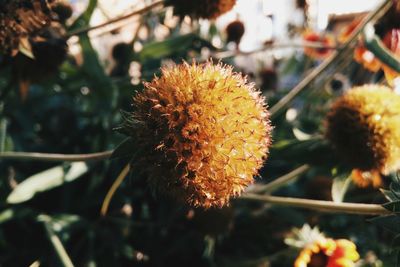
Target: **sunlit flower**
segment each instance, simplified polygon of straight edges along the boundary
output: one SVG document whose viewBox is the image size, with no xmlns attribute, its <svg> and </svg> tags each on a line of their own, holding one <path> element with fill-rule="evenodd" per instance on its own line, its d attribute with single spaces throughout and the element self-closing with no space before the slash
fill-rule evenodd
<svg viewBox="0 0 400 267">
<path fill-rule="evenodd" d="M 42 29 L 49 24 L 51 20 L 50 16 L 50 12 L 46 1 L 34 0 L 17 0 L 15 1 L 4 1 L 7 3 L 0 6 L 0 54 L 15 56 L 19 51 L 21 46 L 29 49 L 29 45 L 28 38 L 33 34 Z"/>
<path fill-rule="evenodd" d="M 304 248 L 299 255 L 295 262 L 294 266 L 297 267 L 351 267 L 355 266 L 355 262 L 359 259 L 359 255 L 357 251 L 354 243 L 348 240 L 344 239 L 335 240 L 328 238 L 324 239 L 320 239 Z"/>
<path fill-rule="evenodd" d="M 185 0 L 166 0 L 166 5 L 171 5 L 174 9 L 174 14 L 183 17 L 187 15 L 195 18 L 214 19 L 227 12 L 231 10 L 236 3 L 236 0 L 193 0 L 189 1 Z"/>
<path fill-rule="evenodd" d="M 353 181 L 355 185 L 361 188 L 365 188 L 371 186 L 375 188 L 379 188 L 382 187 L 383 183 L 381 174 L 377 171 L 375 170 L 367 171 L 363 171 L 356 169 L 354 169 L 351 174 L 352 181 Z"/>
<path fill-rule="evenodd" d="M 162 69 L 161 77 L 157 77 L 150 83 L 146 83 L 144 91 L 134 97 L 134 110 L 125 123 L 126 132 L 134 138 L 145 154 L 135 162 L 138 170 L 143 170 L 143 174 L 147 177 L 152 188 L 159 192 L 165 193 L 195 206 L 209 207 L 226 205 L 231 196 L 238 196 L 246 186 L 252 183 L 268 153 L 271 127 L 269 123 L 267 111 L 260 93 L 239 74 L 233 72 L 231 67 L 220 64 L 216 65 L 209 62 L 205 64 L 190 64 L 185 63 Z"/>
<path fill-rule="evenodd" d="M 304 47 L 304 53 L 308 56 L 315 59 L 323 59 L 327 57 L 331 54 L 332 50 L 332 46 L 336 45 L 335 44 L 335 41 L 332 35 L 328 34 L 322 34 L 307 30 L 303 35 L 303 39 L 306 43 Z M 322 45 L 322 47 L 312 47 L 313 44 L 318 45 Z"/>
<path fill-rule="evenodd" d="M 327 130 L 326 135 L 338 152 L 347 162 L 351 167 L 365 171 L 369 171 L 376 170 L 384 174 L 397 170 L 400 166 L 400 96 L 395 93 L 389 88 L 377 85 L 365 85 L 363 86 L 354 88 L 335 101 L 327 117 Z"/>
</svg>

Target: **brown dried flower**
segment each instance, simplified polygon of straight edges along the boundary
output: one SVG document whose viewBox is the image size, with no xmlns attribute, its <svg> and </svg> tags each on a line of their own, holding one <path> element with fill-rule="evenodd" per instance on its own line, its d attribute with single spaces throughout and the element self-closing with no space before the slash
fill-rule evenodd
<svg viewBox="0 0 400 267">
<path fill-rule="evenodd" d="M 214 19 L 227 12 L 231 10 L 236 3 L 236 0 L 189 0 L 191 1 L 183 0 L 167 0 L 166 5 L 174 6 L 174 14 L 179 16 L 183 18 L 183 17 L 187 15 L 195 18 Z"/>
</svg>

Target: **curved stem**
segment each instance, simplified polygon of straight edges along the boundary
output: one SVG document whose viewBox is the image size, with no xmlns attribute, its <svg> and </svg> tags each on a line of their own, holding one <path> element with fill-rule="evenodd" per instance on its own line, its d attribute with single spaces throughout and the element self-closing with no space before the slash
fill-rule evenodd
<svg viewBox="0 0 400 267">
<path fill-rule="evenodd" d="M 116 191 L 123 181 L 129 172 L 130 170 L 130 164 L 127 164 L 121 172 L 117 178 L 112 185 L 107 194 L 103 202 L 101 209 L 101 215 L 104 216 L 107 214 L 108 208 L 112 198 Z"/>
<path fill-rule="evenodd" d="M 284 175 L 278 178 L 267 184 L 261 186 L 255 189 L 253 192 L 258 194 L 269 193 L 288 183 L 296 178 L 305 172 L 310 169 L 310 165 L 305 164 Z"/>
<path fill-rule="evenodd" d="M 316 48 L 320 48 L 336 50 L 340 48 L 336 46 L 330 46 L 323 43 L 303 41 L 304 42 L 296 43 L 282 43 L 269 45 L 265 45 L 261 48 L 246 52 L 240 51 L 226 51 L 217 53 L 213 56 L 219 59 L 223 59 L 241 55 L 249 55 L 260 52 L 268 50 L 280 49 L 289 48 L 302 48 L 307 47 Z"/>
<path fill-rule="evenodd" d="M 348 40 L 345 42 L 340 50 L 332 52 L 331 56 L 324 61 L 317 67 L 286 95 L 277 103 L 271 107 L 270 112 L 272 118 L 274 117 L 288 104 L 302 91 L 306 88 L 323 72 L 335 63 L 336 63 L 338 56 L 345 52 L 357 38 L 364 28 L 370 21 L 378 19 L 386 13 L 392 5 L 392 0 L 386 0 L 381 4 L 372 12 L 367 16 L 363 20 L 352 33 Z"/>
<path fill-rule="evenodd" d="M 278 205 L 294 207 L 303 208 L 325 212 L 336 213 L 360 214 L 367 215 L 386 215 L 392 213 L 379 205 L 375 204 L 348 203 L 338 203 L 330 201 L 313 200 L 307 199 L 274 196 L 266 195 L 246 194 L 242 196 L 241 195 L 240 199 L 253 201 L 258 201 Z"/>
<path fill-rule="evenodd" d="M 136 15 L 140 15 L 145 13 L 149 11 L 158 6 L 160 6 L 164 4 L 164 0 L 158 0 L 153 3 L 138 10 L 136 10 L 130 13 L 120 17 L 113 19 L 110 20 L 104 23 L 90 27 L 88 27 L 76 30 L 71 32 L 67 34 L 67 38 L 76 35 L 80 35 L 96 29 L 98 29 L 117 22 L 127 19 Z"/>
<path fill-rule="evenodd" d="M 101 160 L 109 158 L 113 152 L 113 149 L 108 151 L 100 152 L 96 153 L 84 154 L 62 154 L 42 153 L 38 153 L 32 152 L 34 153 L 24 152 L 4 152 L 0 153 L 0 159 L 26 160 L 41 161 L 55 162 L 64 161 L 69 162 L 82 161 L 86 161 Z"/>
</svg>

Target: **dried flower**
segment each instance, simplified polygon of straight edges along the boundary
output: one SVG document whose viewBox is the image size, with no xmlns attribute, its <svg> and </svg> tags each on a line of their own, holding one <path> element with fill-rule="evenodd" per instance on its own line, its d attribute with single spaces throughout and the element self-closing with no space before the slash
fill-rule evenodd
<svg viewBox="0 0 400 267">
<path fill-rule="evenodd" d="M 182 18 L 187 15 L 195 18 L 214 19 L 227 12 L 231 10 L 236 3 L 236 0 L 193 0 L 189 1 L 185 0 L 167 0 L 166 5 L 173 6 L 174 10 L 174 14 L 179 16 Z"/>
<path fill-rule="evenodd" d="M 384 174 L 397 170 L 400 166 L 400 96 L 387 87 L 376 85 L 366 85 L 354 88 L 339 98 L 333 105 L 327 117 L 327 130 L 326 135 L 338 152 L 347 162 L 351 167 L 366 171 L 377 170 Z"/>
<path fill-rule="evenodd" d="M 352 181 L 353 181 L 355 185 L 361 188 L 366 188 L 370 186 L 373 186 L 374 188 L 378 188 L 382 187 L 383 183 L 381 174 L 377 171 L 376 170 L 368 171 L 363 171 L 356 169 L 354 169 L 351 174 Z"/>
<path fill-rule="evenodd" d="M 72 15 L 73 13 L 72 5 L 65 0 L 57 0 L 59 1 L 54 2 L 51 6 L 52 11 L 57 15 L 59 21 L 64 24 Z"/>
<path fill-rule="evenodd" d="M 239 44 L 245 31 L 245 28 L 243 22 L 239 20 L 235 20 L 227 25 L 226 29 L 227 37 L 227 42 L 233 42 L 237 45 Z"/>
<path fill-rule="evenodd" d="M 313 44 L 314 43 L 323 45 L 324 47 L 317 48 L 305 45 L 304 48 L 304 53 L 308 56 L 315 59 L 323 59 L 327 57 L 331 54 L 332 50 L 330 47 L 334 46 L 335 42 L 333 36 L 329 34 L 326 34 L 322 35 L 318 33 L 308 30 L 303 34 L 303 40 L 308 43 Z"/>
<path fill-rule="evenodd" d="M 320 239 L 304 248 L 299 255 L 295 262 L 294 266 L 297 267 L 351 267 L 355 266 L 355 261 L 357 261 L 360 257 L 357 251 L 354 243 L 348 240 L 344 239 L 335 240 L 328 238 Z"/>
<path fill-rule="evenodd" d="M 151 83 L 145 83 L 145 90 L 134 97 L 134 111 L 127 119 L 125 125 L 126 132 L 137 140 L 140 147 L 146 153 L 136 161 L 137 169 L 141 169 L 147 177 L 152 188 L 159 192 L 163 192 L 192 205 L 206 207 L 226 205 L 231 196 L 238 196 L 246 186 L 252 183 L 268 153 L 271 127 L 269 123 L 267 111 L 260 93 L 239 74 L 233 72 L 231 67 L 222 64 L 214 65 L 210 61 L 205 64 L 182 64 L 162 69 L 161 78 L 156 77 Z"/>
<path fill-rule="evenodd" d="M 46 1 L 34 0 L 17 0 L 15 1 L 8 1 L 0 7 L 0 54 L 15 56 L 18 52 L 21 45 L 26 46 L 28 37 L 42 29 L 49 24 L 51 20 L 50 11 Z"/>
</svg>

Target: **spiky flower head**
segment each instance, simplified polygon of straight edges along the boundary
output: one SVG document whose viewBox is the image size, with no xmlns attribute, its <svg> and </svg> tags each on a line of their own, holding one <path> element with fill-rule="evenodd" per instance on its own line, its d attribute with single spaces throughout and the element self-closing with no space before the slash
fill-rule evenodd
<svg viewBox="0 0 400 267">
<path fill-rule="evenodd" d="M 236 3 L 236 0 L 189 0 L 191 1 L 183 0 L 167 0 L 165 5 L 171 5 L 174 9 L 174 14 L 182 18 L 187 15 L 195 19 L 199 18 L 210 19 L 214 19 L 225 13 L 229 11 L 233 8 Z"/>
<path fill-rule="evenodd" d="M 27 46 L 29 36 L 39 31 L 49 24 L 51 20 L 51 16 L 48 2 L 52 1 L 36 0 L 16 0 L 14 1 L 5 1 L 6 3 L 0 5 L 0 54 L 15 56 L 18 52 L 21 46 Z"/>
<path fill-rule="evenodd" d="M 377 170 L 384 174 L 397 170 L 400 166 L 400 96 L 387 87 L 376 85 L 365 85 L 360 87 L 356 87 L 349 91 L 338 99 L 333 105 L 327 117 L 327 130 L 326 135 L 338 152 L 347 162 L 351 167 L 366 171 Z"/>
<path fill-rule="evenodd" d="M 214 65 L 210 62 L 203 64 L 181 64 L 162 69 L 162 75 L 149 83 L 145 83 L 145 89 L 134 97 L 134 112 L 126 119 L 126 132 L 138 141 L 139 149 L 145 153 L 134 162 L 148 179 L 151 186 L 155 191 L 162 192 L 195 206 L 209 207 L 214 206 L 220 207 L 226 204 L 231 196 L 238 196 L 246 186 L 252 183 L 268 153 L 271 127 L 269 123 L 267 111 L 260 93 L 239 74 L 233 72 L 231 67 L 222 64 Z"/>
</svg>

